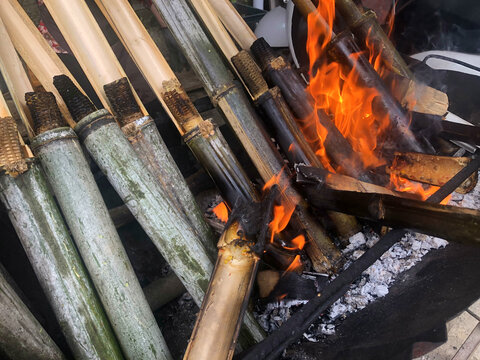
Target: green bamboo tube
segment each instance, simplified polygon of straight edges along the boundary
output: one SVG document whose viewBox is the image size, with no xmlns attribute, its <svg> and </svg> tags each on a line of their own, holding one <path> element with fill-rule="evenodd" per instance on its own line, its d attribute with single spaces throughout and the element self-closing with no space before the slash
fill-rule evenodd
<svg viewBox="0 0 480 360">
<path fill-rule="evenodd" d="M 197 236 L 183 217 L 173 205 L 166 192 L 147 169 L 135 152 L 109 112 L 103 109 L 86 116 L 80 121 L 75 128 L 90 154 L 97 164 L 106 175 L 112 185 L 135 217 L 176 273 L 180 277 L 186 288 L 195 300 L 200 303 L 207 285 L 209 276 L 213 268 L 204 248 Z"/>
<path fill-rule="evenodd" d="M 123 359 L 120 349 L 97 296 L 53 198 L 49 191 L 45 176 L 38 163 L 33 163 L 29 170 L 15 178 L 5 174 L 0 175 L 0 199 L 7 209 L 9 216 L 53 310 L 69 345 L 76 359 Z"/>
<path fill-rule="evenodd" d="M 259 120 L 245 93 L 234 84 L 232 75 L 226 67 L 218 53 L 205 34 L 185 0 L 153 0 L 154 4 L 162 14 L 173 35 L 192 67 L 203 83 L 205 89 L 214 102 L 221 110 L 252 160 L 262 179 L 266 182 L 281 172 L 284 164 L 280 155 L 259 125 Z M 311 231 L 312 227 L 304 226 L 312 242 L 307 249 L 315 252 L 321 258 L 320 252 L 325 252 L 327 256 L 323 256 L 321 261 L 312 260 L 316 263 L 317 270 L 322 271 L 333 269 L 341 260 L 341 253 L 332 246 L 331 242 L 322 230 L 317 226 L 318 231 Z M 303 205 L 298 208 L 297 219 L 303 225 L 314 223 Z M 291 187 L 287 187 L 285 194 L 290 198 L 295 198 L 300 195 Z"/>
<path fill-rule="evenodd" d="M 0 200 L 4 205 L 28 257 L 53 310 L 70 347 L 76 359 L 123 359 L 117 342 L 82 262 L 46 182 L 44 173 L 38 163 L 24 160 L 15 122 L 12 117 L 0 118 L 0 165 L 5 172 L 0 173 Z"/>
<path fill-rule="evenodd" d="M 66 358 L 58 347 L 22 301 L 8 282 L 2 270 L 0 268 L 0 349 L 8 358 L 16 360 L 65 360 Z"/>
<path fill-rule="evenodd" d="M 80 253 L 90 274 L 126 358 L 131 359 L 171 359 L 168 349 L 148 304 L 101 196 L 76 135 L 72 129 L 61 126 L 61 118 L 51 93 L 34 93 L 34 95 L 28 94 L 27 103 L 32 114 L 37 131 L 41 128 L 41 133 L 32 140 L 32 149 L 40 160 L 55 194 Z"/>
</svg>

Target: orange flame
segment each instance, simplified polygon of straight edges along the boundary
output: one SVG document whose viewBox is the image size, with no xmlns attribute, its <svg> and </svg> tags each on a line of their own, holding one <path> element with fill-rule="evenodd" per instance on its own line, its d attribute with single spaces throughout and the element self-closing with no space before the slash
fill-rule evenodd
<svg viewBox="0 0 480 360">
<path fill-rule="evenodd" d="M 294 251 L 295 250 L 302 250 L 304 247 L 306 242 L 305 237 L 305 236 L 301 234 L 294 238 L 291 242 L 293 246 L 291 247 L 284 247 L 285 249 Z"/>
<path fill-rule="evenodd" d="M 425 185 L 425 187 L 420 183 L 403 178 L 395 174 L 391 173 L 390 176 L 390 186 L 397 191 L 411 193 L 416 194 L 423 200 L 425 200 L 429 197 L 439 189 L 439 187 L 430 185 Z M 446 206 L 450 200 L 452 196 L 451 194 L 439 203 Z"/>
<path fill-rule="evenodd" d="M 227 205 L 226 206 L 225 202 L 221 202 L 214 208 L 212 210 L 216 217 L 220 220 L 225 223 L 227 222 L 229 217 L 229 213 Z"/>
<path fill-rule="evenodd" d="M 300 259 L 300 255 L 296 255 L 294 259 L 287 269 L 285 270 L 283 274 L 287 273 L 288 272 L 299 270 L 303 265 Z"/>
<path fill-rule="evenodd" d="M 299 121 L 302 131 L 307 141 L 313 145 L 317 155 L 327 170 L 334 172 L 333 166 L 325 151 L 324 144 L 328 132 L 319 121 L 317 111 L 321 110 L 330 116 L 336 127 L 349 142 L 356 153 L 360 155 L 365 168 L 382 166 L 387 161 L 377 155 L 378 140 L 383 133 L 390 125 L 389 115 L 380 115 L 374 112 L 372 104 L 375 98 L 379 95 L 376 89 L 363 86 L 359 80 L 355 67 L 348 69 L 336 62 L 327 62 L 326 51 L 332 36 L 332 30 L 335 12 L 335 0 L 323 0 L 319 2 L 317 13 L 311 13 L 308 18 L 308 28 L 307 49 L 310 65 L 310 83 L 307 89 L 314 100 L 314 112 L 306 119 Z M 391 177 L 390 187 L 394 189 L 416 193 L 425 199 L 436 190 L 432 187 L 425 189 L 419 184 L 414 184 L 405 179 Z M 367 56 L 370 63 L 381 77 L 387 73 L 381 53 L 377 53 L 368 35 L 366 42 L 368 50 Z M 393 11 L 388 21 L 389 33 L 393 30 L 394 14 Z M 355 53 L 350 55 L 356 61 L 362 53 Z M 326 22 L 328 26 L 323 26 L 322 22 Z"/>
</svg>

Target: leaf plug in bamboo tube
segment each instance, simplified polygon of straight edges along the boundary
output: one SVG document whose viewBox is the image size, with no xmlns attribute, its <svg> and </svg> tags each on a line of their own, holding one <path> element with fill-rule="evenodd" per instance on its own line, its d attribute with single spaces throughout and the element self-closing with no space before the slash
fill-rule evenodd
<svg viewBox="0 0 480 360">
<path fill-rule="evenodd" d="M 23 152 L 19 140 L 19 135 L 16 126 L 15 120 L 11 117 L 0 118 L 0 169 L 4 171 L 9 175 L 15 177 L 23 173 L 28 170 L 28 166 L 23 156 Z M 0 97 L 2 97 L 0 93 Z"/>
<path fill-rule="evenodd" d="M 54 127 L 63 124 L 52 95 L 28 94 L 30 110 L 36 122 L 37 130 L 46 129 L 32 140 L 32 149 L 41 162 L 79 250 L 92 279 L 125 356 L 129 359 L 171 359 L 167 346 L 148 304 L 98 188 L 77 137 L 72 129 L 64 127 Z"/>
<path fill-rule="evenodd" d="M 44 291 L 69 345 L 77 359 L 107 358 L 112 359 L 123 359 L 120 349 L 100 302 L 53 197 L 50 193 L 44 173 L 38 162 L 29 160 L 29 165 L 23 173 L 14 178 L 6 174 L 0 174 L 0 200 L 4 205 L 38 279 Z M 0 159 L 14 147 L 18 149 L 16 153 L 18 161 L 23 160 L 18 137 L 8 136 L 17 132 L 13 118 L 2 118 L 0 122 Z"/>
</svg>

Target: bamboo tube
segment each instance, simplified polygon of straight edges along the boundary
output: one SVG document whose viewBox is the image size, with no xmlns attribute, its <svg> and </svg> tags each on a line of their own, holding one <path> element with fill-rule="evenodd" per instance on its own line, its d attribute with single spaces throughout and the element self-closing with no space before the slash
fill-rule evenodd
<svg viewBox="0 0 480 360">
<path fill-rule="evenodd" d="M 387 170 L 388 173 L 392 173 L 398 176 L 412 180 L 436 186 L 442 186 L 471 161 L 471 158 L 461 157 L 453 157 L 430 155 L 415 153 L 396 153 L 391 165 Z M 470 192 L 476 186 L 478 178 L 478 173 L 474 173 L 458 188 L 454 191 L 464 194 Z"/>
<path fill-rule="evenodd" d="M 19 57 L 9 36 L 1 17 L 0 18 L 0 70 L 9 90 L 16 107 L 18 113 L 27 131 L 29 138 L 33 138 L 33 123 L 27 106 L 24 97 L 25 93 L 33 91 L 33 89 Z M 8 115 L 0 115 L 4 117 Z"/>
<path fill-rule="evenodd" d="M 30 163 L 28 170 L 14 178 L 7 174 L 0 174 L 0 199 L 8 211 L 9 216 L 57 319 L 69 345 L 77 359 L 124 359 L 103 309 L 75 247 L 53 198 L 49 191 L 45 176 L 38 163 Z M 8 139 L 4 139 L 8 131 L 5 126 L 15 129 L 15 124 L 11 118 L 4 118 L 0 120 L 1 153 L 9 150 L 4 146 Z M 20 146 L 17 138 L 17 146 Z"/>
<path fill-rule="evenodd" d="M 71 0 L 67 2 L 60 0 L 46 0 L 45 4 L 86 75 L 102 103 L 105 108 L 110 109 L 110 105 L 104 91 L 104 85 L 105 85 L 126 76 L 124 71 L 119 63 L 102 32 L 88 8 L 87 4 L 81 0 Z M 143 114 L 146 116 L 147 112 L 134 91 L 135 96 Z"/>
<path fill-rule="evenodd" d="M 238 324 L 252 285 L 252 276 L 255 272 L 259 259 L 257 255 L 251 251 L 249 245 L 254 244 L 245 237 L 243 227 L 237 222 L 233 222 L 222 235 L 218 243 L 219 253 L 213 274 L 195 325 L 184 359 L 199 360 L 221 360 L 232 359 L 235 350 L 236 338 L 238 331 Z"/>
<path fill-rule="evenodd" d="M 238 13 L 229 0 L 207 0 L 215 11 L 217 15 L 233 37 L 239 44 L 243 50 L 249 50 L 253 42 L 256 40 L 256 36 L 240 15 Z"/>
<path fill-rule="evenodd" d="M 27 101 L 32 114 L 38 135 L 32 140 L 32 148 L 40 160 L 55 194 L 80 253 L 91 276 L 126 358 L 131 359 L 170 359 L 171 357 L 154 317 L 149 307 L 120 239 L 112 222 L 75 133 L 69 128 L 62 127 L 62 120 L 51 93 L 35 93 L 29 95 Z"/>
<path fill-rule="evenodd" d="M 69 71 L 43 37 L 20 5 L 16 0 L 4 0 L 0 2 L 0 16 L 7 30 L 9 36 L 13 44 L 23 60 L 41 83 L 45 90 L 54 93 L 58 102 L 62 115 L 70 126 L 74 125 L 73 121 L 63 101 L 53 85 L 52 79 L 56 75 L 64 74 L 71 76 Z M 24 95 L 18 92 L 17 96 L 23 100 Z M 18 73 L 14 73 L 9 76 L 18 77 Z M 4 56 L 14 56 L 16 55 L 8 53 Z M 23 91 L 26 88 L 18 88 Z M 14 80 L 19 82 L 19 79 Z"/>
<path fill-rule="evenodd" d="M 478 230 L 480 225 L 480 211 L 453 206 L 428 203 L 420 200 L 406 199 L 384 194 L 352 192 L 321 189 L 317 186 L 305 185 L 304 190 L 310 204 L 315 207 L 323 209 L 328 209 L 345 212 L 369 220 L 377 221 L 387 226 L 412 229 L 425 234 L 442 238 L 451 241 L 469 244 L 480 243 L 480 234 Z"/>
<path fill-rule="evenodd" d="M 11 113 L 5 100 L 2 93 L 0 91 L 0 117 L 2 118 L 7 117 L 11 117 Z"/>
<path fill-rule="evenodd" d="M 252 160 L 262 179 L 266 182 L 282 171 L 283 163 L 280 155 L 273 146 L 259 125 L 258 117 L 244 94 L 234 85 L 232 76 L 225 66 L 222 60 L 208 39 L 198 23 L 194 15 L 184 0 L 169 1 L 165 0 L 154 0 L 153 2 L 161 13 L 191 65 L 202 81 L 205 89 L 214 102 L 222 111 Z M 319 248 L 329 253 L 328 258 L 337 260 L 341 258 L 340 253 L 331 247 L 331 242 L 325 235 L 324 231 L 313 232 L 312 228 L 305 226 L 311 241 L 310 246 Z M 286 193 L 287 198 L 294 198 L 299 196 L 293 188 L 288 187 Z M 301 222 L 308 220 L 308 215 L 303 207 L 299 207 L 297 213 L 301 213 Z M 319 261 L 318 268 L 325 272 L 325 267 L 321 266 Z M 323 265 L 330 261 L 322 261 Z"/>
<path fill-rule="evenodd" d="M 135 153 L 109 113 L 104 110 L 99 110 L 83 119 L 75 128 L 90 154 L 94 158 L 98 165 L 107 176 L 110 182 L 120 196 L 180 279 L 197 304 L 201 304 L 213 266 L 207 254 L 205 249 L 179 212 L 172 205 L 165 191 L 148 171 Z M 257 342 L 264 337 L 251 315 L 246 317 L 246 322 L 251 335 Z"/>
<path fill-rule="evenodd" d="M 372 11 L 362 12 L 352 0 L 335 0 L 336 7 L 352 31 L 360 40 L 363 48 L 373 47 L 374 52 L 381 55 L 381 59 L 387 66 L 400 75 L 411 79 L 415 78 L 410 70 L 405 62 L 392 43 L 379 24 L 376 19 L 376 14 Z"/>
<path fill-rule="evenodd" d="M 22 301 L 8 282 L 2 270 L 0 268 L 0 349 L 8 358 L 18 360 L 65 360 L 66 358 L 58 347 Z"/>
</svg>

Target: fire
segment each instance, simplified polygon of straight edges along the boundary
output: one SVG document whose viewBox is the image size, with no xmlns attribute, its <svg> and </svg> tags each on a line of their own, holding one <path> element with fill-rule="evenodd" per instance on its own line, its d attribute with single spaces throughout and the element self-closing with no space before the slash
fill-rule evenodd
<svg viewBox="0 0 480 360">
<path fill-rule="evenodd" d="M 302 265 L 303 265 L 300 259 L 300 255 L 296 255 L 296 256 L 292 262 L 289 266 L 284 272 L 283 274 L 293 271 L 297 271 L 297 270 L 301 269 Z"/>
<path fill-rule="evenodd" d="M 305 237 L 305 236 L 301 234 L 294 238 L 291 242 L 293 246 L 291 247 L 284 247 L 285 249 L 290 250 L 302 250 L 304 247 L 306 242 Z"/>
<path fill-rule="evenodd" d="M 378 145 L 377 140 L 383 132 L 390 124 L 388 116 L 375 116 L 372 106 L 373 102 L 378 93 L 376 89 L 364 87 L 360 83 L 355 69 L 348 69 L 336 62 L 328 62 L 326 56 L 326 49 L 332 37 L 331 29 L 333 25 L 335 6 L 334 0 L 319 1 L 318 14 L 312 14 L 308 18 L 308 31 L 307 48 L 310 64 L 310 84 L 307 90 L 313 97 L 315 110 L 311 117 L 304 122 L 303 127 L 308 127 L 306 136 L 312 143 L 312 129 L 315 129 L 316 134 L 316 152 L 324 164 L 329 162 L 323 144 L 327 135 L 327 131 L 319 122 L 317 112 L 319 110 L 323 111 L 331 118 L 335 125 L 352 146 L 353 150 L 359 154 L 365 167 L 377 167 L 385 164 L 385 160 L 377 156 L 375 152 Z M 327 22 L 330 27 L 319 27 L 317 17 L 319 13 Z M 378 56 L 369 58 L 375 63 L 378 70 L 381 65 Z M 356 60 L 360 53 L 350 55 Z"/>
<path fill-rule="evenodd" d="M 226 206 L 225 202 L 221 202 L 214 208 L 212 210 L 216 217 L 220 220 L 225 223 L 228 221 L 229 213 L 227 205 Z"/>
<path fill-rule="evenodd" d="M 417 182 L 411 181 L 394 174 L 390 174 L 390 186 L 397 191 L 410 193 L 417 194 L 422 200 L 426 200 L 429 197 L 440 188 L 436 186 L 425 186 L 425 187 L 421 184 Z M 445 205 L 450 201 L 452 195 L 450 195 L 440 202 L 440 204 Z"/>
<path fill-rule="evenodd" d="M 334 167 L 327 155 L 323 144 L 328 134 L 327 129 L 321 125 L 318 116 L 319 109 L 328 115 L 342 134 L 349 142 L 356 153 L 360 155 L 365 168 L 374 168 L 385 164 L 386 160 L 380 157 L 377 152 L 382 135 L 390 126 L 390 120 L 388 115 L 379 115 L 374 112 L 373 105 L 375 98 L 379 95 L 376 89 L 363 86 L 359 80 L 355 67 L 349 69 L 336 62 L 328 61 L 326 54 L 328 45 L 332 39 L 332 31 L 335 12 L 335 0 L 324 0 L 319 2 L 317 13 L 310 14 L 308 18 L 308 28 L 307 49 L 310 65 L 310 83 L 307 89 L 314 101 L 314 111 L 307 119 L 303 119 L 300 123 L 305 138 L 313 145 L 317 155 L 327 170 L 334 172 Z M 419 184 L 415 184 L 405 179 L 391 176 L 390 187 L 396 190 L 413 192 L 425 199 L 435 191 L 435 187 L 424 188 Z M 380 77 L 387 75 L 381 53 L 376 52 L 372 43 L 367 36 L 366 44 L 368 49 L 365 53 L 357 53 L 350 55 L 356 61 L 360 55 L 365 55 Z M 388 21 L 389 35 L 393 28 L 394 14 L 393 11 Z"/>
</svg>

